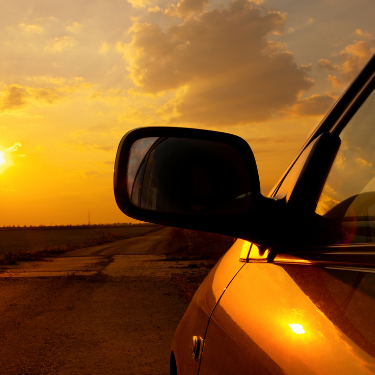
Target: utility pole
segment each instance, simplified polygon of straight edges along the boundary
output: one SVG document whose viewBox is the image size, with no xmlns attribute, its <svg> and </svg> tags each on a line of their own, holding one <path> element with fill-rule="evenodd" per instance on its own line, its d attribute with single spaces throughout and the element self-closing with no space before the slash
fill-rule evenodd
<svg viewBox="0 0 375 375">
<path fill-rule="evenodd" d="M 90 227 L 90 211 L 88 211 L 88 224 Z"/>
</svg>

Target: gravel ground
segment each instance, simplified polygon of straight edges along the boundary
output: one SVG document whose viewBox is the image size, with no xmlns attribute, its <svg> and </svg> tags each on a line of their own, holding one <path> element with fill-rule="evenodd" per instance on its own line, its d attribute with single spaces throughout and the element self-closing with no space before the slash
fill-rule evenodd
<svg viewBox="0 0 375 375">
<path fill-rule="evenodd" d="M 169 253 L 185 247 L 186 235 L 176 236 L 169 227 L 145 236 L 72 251 L 46 261 L 27 262 L 0 267 L 0 375 L 78 374 L 111 374 L 162 375 L 169 374 L 170 346 L 173 334 L 194 292 L 210 268 L 205 261 L 169 257 Z"/>
<path fill-rule="evenodd" d="M 0 373 L 4 375 L 49 374 L 142 374 L 164 375 L 169 373 L 169 363 L 170 343 L 175 329 L 187 306 L 187 302 L 173 283 L 166 277 L 110 277 L 99 273 L 92 276 L 47 277 L 39 278 L 1 278 L 0 286 Z"/>
</svg>

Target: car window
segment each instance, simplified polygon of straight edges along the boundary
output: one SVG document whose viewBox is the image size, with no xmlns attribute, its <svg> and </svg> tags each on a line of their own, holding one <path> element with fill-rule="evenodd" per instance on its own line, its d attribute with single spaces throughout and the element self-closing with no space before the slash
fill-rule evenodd
<svg viewBox="0 0 375 375">
<path fill-rule="evenodd" d="M 367 99 L 340 134 L 341 144 L 316 208 L 316 213 L 326 219 L 326 224 L 331 230 L 336 243 L 360 243 L 375 242 L 375 121 L 375 91 Z"/>
</svg>

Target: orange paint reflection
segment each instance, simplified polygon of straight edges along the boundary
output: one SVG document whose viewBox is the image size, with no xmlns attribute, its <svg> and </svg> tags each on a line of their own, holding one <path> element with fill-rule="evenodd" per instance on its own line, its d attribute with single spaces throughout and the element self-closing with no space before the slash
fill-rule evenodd
<svg viewBox="0 0 375 375">
<path fill-rule="evenodd" d="M 375 359 L 355 343 L 330 320 L 310 299 L 282 267 L 272 264 L 250 263 L 245 264 L 243 268 L 230 284 L 227 291 L 220 300 L 220 306 L 228 319 L 227 324 L 233 330 L 233 324 L 229 320 L 233 321 L 236 327 L 245 333 L 244 337 L 252 338 L 243 345 L 251 347 L 253 342 L 257 345 L 288 374 L 298 375 L 303 373 L 326 374 L 340 374 L 375 373 Z M 236 337 L 240 333 L 233 333 Z"/>
<path fill-rule="evenodd" d="M 250 248 L 251 243 L 247 241 L 243 241 L 243 243 L 241 249 L 240 255 L 240 259 L 246 261 L 248 259 Z"/>
<path fill-rule="evenodd" d="M 304 330 L 302 325 L 300 324 L 288 324 L 290 328 L 291 328 L 293 332 L 299 335 L 305 334 L 305 330 Z"/>
</svg>

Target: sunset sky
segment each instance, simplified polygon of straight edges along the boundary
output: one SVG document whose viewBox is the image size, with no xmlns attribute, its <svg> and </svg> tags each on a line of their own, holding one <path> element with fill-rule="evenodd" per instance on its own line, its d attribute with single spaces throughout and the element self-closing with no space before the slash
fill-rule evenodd
<svg viewBox="0 0 375 375">
<path fill-rule="evenodd" d="M 1 3 L 0 11 L 0 200 L 1 208 L 0 225 L 80 224 L 87 223 L 89 210 L 92 223 L 129 222 L 115 204 L 112 185 L 113 167 L 117 146 L 122 136 L 130 129 L 142 126 L 180 126 L 210 129 L 236 134 L 247 140 L 253 149 L 258 165 L 263 193 L 267 194 L 296 153 L 303 142 L 345 88 L 375 51 L 375 2 L 371 0 L 321 1 L 282 0 L 256 1 L 183 0 L 174 3 L 162 0 L 47 0 L 14 0 Z"/>
</svg>

